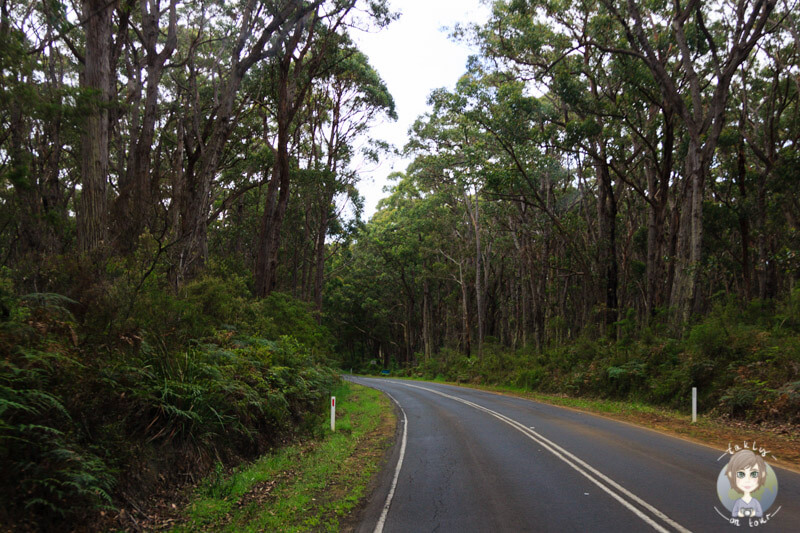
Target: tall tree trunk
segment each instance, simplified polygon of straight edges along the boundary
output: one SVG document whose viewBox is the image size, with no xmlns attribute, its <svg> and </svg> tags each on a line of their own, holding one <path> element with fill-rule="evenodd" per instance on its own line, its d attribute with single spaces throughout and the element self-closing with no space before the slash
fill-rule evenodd
<svg viewBox="0 0 800 533">
<path fill-rule="evenodd" d="M 83 15 L 86 21 L 85 67 L 81 81 L 81 87 L 91 92 L 90 103 L 81 140 L 81 192 L 77 212 L 77 234 L 79 247 L 82 251 L 90 252 L 96 249 L 105 241 L 107 232 L 107 179 L 109 160 L 109 130 L 108 107 L 110 96 L 111 70 L 111 39 L 113 3 L 106 0 L 84 0 L 82 4 Z"/>
<path fill-rule="evenodd" d="M 605 148 L 601 145 L 599 151 L 600 159 L 596 164 L 598 184 L 598 199 L 599 241 L 598 245 L 599 264 L 603 280 L 605 297 L 604 323 L 607 327 L 617 321 L 618 302 L 617 298 L 618 280 L 618 269 L 616 253 L 616 219 L 617 209 L 610 172 L 605 156 Z"/>
<path fill-rule="evenodd" d="M 281 231 L 289 199 L 290 177 L 290 158 L 288 149 L 290 140 L 290 126 L 303 101 L 303 98 L 311 83 L 305 83 L 299 88 L 295 80 L 291 79 L 293 62 L 296 72 L 309 48 L 308 43 L 300 53 L 300 58 L 295 59 L 294 54 L 302 35 L 302 28 L 298 27 L 287 44 L 285 52 L 278 65 L 278 89 L 276 109 L 276 118 L 278 131 L 275 164 L 269 186 L 260 228 L 254 276 L 256 296 L 263 297 L 273 291 L 276 285 L 276 278 Z"/>
<path fill-rule="evenodd" d="M 288 67 L 285 73 L 281 74 L 277 112 L 278 134 L 275 164 L 268 188 L 264 211 L 261 222 L 256 259 L 255 278 L 255 292 L 258 297 L 265 297 L 275 288 L 277 262 L 281 228 L 288 200 L 290 161 L 288 149 L 289 138 L 288 79 Z"/>
<path fill-rule="evenodd" d="M 191 279 L 202 269 L 207 257 L 207 223 L 206 218 L 208 214 L 211 183 L 198 168 L 203 151 L 198 145 L 186 146 L 187 142 L 179 142 L 179 151 L 187 154 L 185 170 L 180 168 L 173 183 L 180 188 L 174 189 L 179 216 L 178 233 L 181 245 L 177 249 L 176 270 L 174 274 L 174 283 L 179 286 L 187 279 Z"/>
<path fill-rule="evenodd" d="M 662 157 L 660 162 L 654 161 L 645 164 L 644 172 L 647 178 L 648 196 L 648 234 L 647 243 L 645 308 L 647 317 L 653 317 L 657 307 L 663 304 L 663 290 L 669 290 L 668 282 L 664 284 L 664 266 L 663 261 L 665 242 L 665 229 L 667 210 L 669 203 L 669 189 L 673 163 L 674 129 L 673 112 L 668 108 L 662 108 L 663 121 Z M 654 160 L 657 154 L 653 154 Z"/>
<path fill-rule="evenodd" d="M 170 12 L 167 39 L 161 51 L 157 51 L 159 31 L 160 0 L 142 0 L 141 7 L 143 46 L 146 52 L 147 78 L 146 94 L 142 113 L 141 126 L 131 135 L 138 134 L 132 144 L 127 171 L 120 174 L 119 193 L 114 208 L 117 247 L 124 252 L 130 252 L 134 247 L 137 239 L 147 224 L 149 216 L 153 208 L 151 194 L 155 187 L 151 184 L 152 148 L 155 135 L 155 126 L 158 116 L 158 91 L 165 65 L 177 45 L 177 23 L 176 0 L 170 0 Z"/>
<path fill-rule="evenodd" d="M 404 329 L 405 343 L 405 363 L 410 364 L 414 363 L 414 340 L 413 319 L 415 303 L 412 299 L 406 307 L 406 312 Z"/>
<path fill-rule="evenodd" d="M 528 343 L 528 320 L 529 294 L 528 285 L 525 280 L 529 279 L 525 266 L 524 258 L 526 254 L 521 254 L 519 268 L 519 279 L 518 288 L 520 295 L 520 299 L 519 303 L 520 307 L 519 333 L 522 347 L 527 347 Z"/>
<path fill-rule="evenodd" d="M 464 279 L 462 263 L 458 262 L 459 274 L 459 279 L 458 279 L 461 290 L 462 316 L 462 329 L 463 349 L 464 355 L 471 356 L 471 335 L 469 319 L 469 312 L 468 291 L 465 279 Z"/>
<path fill-rule="evenodd" d="M 485 288 L 483 271 L 485 268 L 483 264 L 483 250 L 481 244 L 481 233 L 478 191 L 474 190 L 474 206 L 465 190 L 464 197 L 465 206 L 471 222 L 475 236 L 475 244 L 476 248 L 475 259 L 475 282 L 476 304 L 478 344 L 477 349 L 477 355 L 481 359 L 485 332 Z"/>
<path fill-rule="evenodd" d="M 331 219 L 331 213 L 334 208 L 334 199 L 336 184 L 336 177 L 338 170 L 338 161 L 337 156 L 339 152 L 341 140 L 339 136 L 340 128 L 342 95 L 341 91 L 336 97 L 332 112 L 331 129 L 327 145 L 328 154 L 325 168 L 327 172 L 322 175 L 326 176 L 322 181 L 323 189 L 320 205 L 320 222 L 317 235 L 316 254 L 315 300 L 318 312 L 321 313 L 323 296 L 325 259 L 326 253 L 325 241 Z"/>
<path fill-rule="evenodd" d="M 433 341 L 431 337 L 431 331 L 432 327 L 431 318 L 431 302 L 429 281 L 426 276 L 423 281 L 423 296 L 422 309 L 424 356 L 426 362 L 432 357 L 432 349 Z"/>
<path fill-rule="evenodd" d="M 325 240 L 329 223 L 329 212 L 325 211 L 322 215 L 322 219 L 319 225 L 315 248 L 315 274 L 314 293 L 315 307 L 318 313 L 322 312 L 324 277 L 325 259 L 326 251 Z M 325 204 L 329 205 L 330 201 Z"/>
<path fill-rule="evenodd" d="M 689 138 L 685 178 L 688 182 L 681 218 L 681 234 L 679 238 L 679 251 L 685 251 L 678 260 L 672 292 L 672 302 L 680 308 L 680 318 L 687 323 L 692 314 L 700 312 L 703 306 L 700 290 L 700 273 L 702 257 L 703 223 L 702 208 L 705 180 L 724 124 L 726 107 L 732 78 L 766 31 L 777 0 L 763 0 L 752 3 L 740 0 L 732 13 L 736 18 L 736 31 L 730 34 L 732 42 L 719 45 L 705 26 L 702 1 L 692 1 L 682 5 L 676 1 L 671 18 L 670 30 L 674 36 L 679 56 L 679 74 L 668 71 L 661 52 L 657 51 L 647 32 L 647 22 L 635 0 L 627 0 L 624 13 L 612 0 L 602 0 L 604 4 L 623 26 L 628 42 L 653 74 L 664 100 L 683 119 Z M 713 53 L 708 62 L 711 78 L 696 70 L 697 62 L 695 58 L 697 43 L 691 44 L 686 32 L 686 26 L 689 20 L 696 21 L 700 31 L 696 35 Z M 710 86 L 711 98 L 703 98 Z M 685 99 L 687 91 L 691 106 Z M 718 50 L 724 50 L 724 55 L 719 55 Z"/>
<path fill-rule="evenodd" d="M 699 305 L 698 282 L 701 265 L 703 228 L 702 215 L 702 205 L 704 190 L 704 174 L 701 159 L 699 140 L 691 137 L 685 163 L 686 173 L 680 220 L 680 230 L 678 241 L 675 276 L 671 301 L 680 311 L 680 319 L 687 323 Z"/>
<path fill-rule="evenodd" d="M 750 261 L 750 235 L 748 218 L 745 210 L 747 194 L 746 179 L 746 163 L 744 138 L 742 137 L 737 147 L 737 183 L 741 197 L 738 216 L 741 240 L 741 249 L 742 277 L 745 300 L 749 301 L 752 296 L 751 278 L 750 273 L 751 268 Z M 743 112 L 740 117 L 739 128 L 742 132 L 745 125 L 745 117 Z"/>
<path fill-rule="evenodd" d="M 198 157 L 192 172 L 186 171 L 184 200 L 186 204 L 182 210 L 181 237 L 183 245 L 180 251 L 181 261 L 189 276 L 204 264 L 207 253 L 207 230 L 211 188 L 225 146 L 233 128 L 236 99 L 244 77 L 253 65 L 267 58 L 283 53 L 285 47 L 293 50 L 307 24 L 309 15 L 322 4 L 322 0 L 307 2 L 292 0 L 286 2 L 256 37 L 253 33 L 258 8 L 256 1 L 248 1 L 242 18 L 243 22 L 238 38 L 234 44 L 228 78 L 220 97 L 220 102 L 206 130 L 211 132 L 196 139 Z M 282 153 L 279 147 L 273 177 L 278 182 L 288 181 L 288 153 Z M 288 199 L 288 187 L 280 192 L 283 210 Z M 256 284 L 261 283 L 263 295 L 267 284 L 256 273 Z M 286 37 L 290 32 L 294 32 L 290 43 L 286 44 Z M 252 43 L 246 54 L 242 56 L 245 44 Z M 280 207 L 270 215 L 280 218 Z M 284 143 L 288 144 L 288 132 L 284 132 Z"/>
<path fill-rule="evenodd" d="M 653 196 L 648 213 L 647 257 L 646 262 L 646 296 L 645 307 L 647 316 L 652 318 L 657 307 L 662 304 L 661 291 L 664 284 L 663 254 L 665 241 L 665 219 L 668 191 L 660 187 L 657 193 Z M 649 190 L 656 190 L 655 171 L 651 168 L 646 170 Z"/>
<path fill-rule="evenodd" d="M 664 289 L 665 298 L 668 307 L 675 307 L 675 302 L 673 298 L 673 294 L 675 290 L 675 282 L 681 237 L 681 210 L 682 196 L 679 190 L 675 195 L 670 217 L 669 230 L 669 239 L 667 253 L 669 260 L 667 267 L 666 285 Z M 675 189 L 685 189 L 685 182 L 684 184 L 676 185 Z"/>
<path fill-rule="evenodd" d="M 757 235 L 758 263 L 757 273 L 758 279 L 759 298 L 763 300 L 771 298 L 769 278 L 770 270 L 768 251 L 767 218 L 766 193 L 766 177 L 763 173 L 759 178 L 756 203 L 757 207 L 757 215 L 756 219 L 758 224 Z"/>
<path fill-rule="evenodd" d="M 703 222 L 703 204 L 705 185 L 705 175 L 706 167 L 702 161 L 699 144 L 695 148 L 697 154 L 696 158 L 690 157 L 694 167 L 691 174 L 692 185 L 691 208 L 691 217 L 690 264 L 690 286 L 688 294 L 689 301 L 684 305 L 685 313 L 684 319 L 688 321 L 690 312 L 696 314 L 702 312 L 703 302 L 700 286 L 702 262 Z M 690 140 L 690 153 L 692 150 L 692 144 Z"/>
</svg>

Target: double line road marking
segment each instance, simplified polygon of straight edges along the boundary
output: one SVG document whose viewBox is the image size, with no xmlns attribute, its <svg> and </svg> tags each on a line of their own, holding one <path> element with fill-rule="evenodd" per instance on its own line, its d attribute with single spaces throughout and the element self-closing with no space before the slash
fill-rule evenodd
<svg viewBox="0 0 800 533">
<path fill-rule="evenodd" d="M 432 389 L 406 383 L 391 381 L 393 383 L 426 391 L 461 403 L 488 414 L 498 419 L 516 429 L 551 453 L 616 500 L 657 531 L 664 533 L 675 531 L 682 533 L 692 533 L 688 529 L 679 524 L 662 512 L 587 463 L 557 444 L 530 428 L 502 414 L 470 401 Z M 383 527 L 392 499 L 405 452 L 407 421 L 404 411 L 404 431 L 401 452 L 391 489 L 386 501 L 376 532 L 382 531 Z M 646 514 L 644 510 L 648 511 L 652 516 Z"/>
</svg>

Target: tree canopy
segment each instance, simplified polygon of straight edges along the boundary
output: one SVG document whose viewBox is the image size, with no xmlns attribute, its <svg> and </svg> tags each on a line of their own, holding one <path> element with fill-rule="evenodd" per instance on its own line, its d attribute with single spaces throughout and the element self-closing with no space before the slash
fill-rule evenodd
<svg viewBox="0 0 800 533">
<path fill-rule="evenodd" d="M 431 110 L 414 124 L 406 151 L 415 159 L 373 219 L 352 243 L 347 261 L 360 288 L 371 278 L 369 306 L 401 310 L 370 329 L 392 333 L 381 338 L 348 328 L 346 346 L 369 358 L 378 348 L 404 362 L 420 362 L 445 347 L 480 356 L 486 338 L 512 349 L 531 344 L 539 348 L 587 334 L 617 338 L 623 321 L 632 319 L 643 329 L 657 320 L 684 332 L 724 295 L 744 301 L 784 297 L 795 289 L 798 276 L 797 198 L 783 187 L 799 178 L 793 165 L 798 143 L 798 20 L 794 3 L 738 0 L 714 2 L 579 2 L 495 0 L 487 23 L 456 29 L 455 36 L 479 47 L 453 91 L 441 89 L 430 94 Z M 357 301 L 357 294 L 336 294 L 337 302 L 349 298 Z"/>
</svg>

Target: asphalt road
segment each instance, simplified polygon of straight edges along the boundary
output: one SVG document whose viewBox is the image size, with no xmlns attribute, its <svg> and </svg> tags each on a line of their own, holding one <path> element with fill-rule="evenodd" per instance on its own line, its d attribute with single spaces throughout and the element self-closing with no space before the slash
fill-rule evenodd
<svg viewBox="0 0 800 533">
<path fill-rule="evenodd" d="M 738 518 L 738 524 L 730 524 L 730 514 L 717 495 L 717 477 L 728 462 L 727 443 L 720 443 L 718 448 L 707 447 L 620 422 L 536 402 L 461 387 L 387 379 L 350 378 L 356 382 L 387 392 L 399 406 L 398 440 L 391 459 L 369 501 L 358 531 L 371 532 L 527 532 L 743 531 L 754 529 L 800 533 L 800 474 L 777 467 L 777 461 L 767 453 L 766 458 L 778 479 L 777 495 L 761 519 Z M 760 448 L 769 444 L 752 435 Z"/>
</svg>

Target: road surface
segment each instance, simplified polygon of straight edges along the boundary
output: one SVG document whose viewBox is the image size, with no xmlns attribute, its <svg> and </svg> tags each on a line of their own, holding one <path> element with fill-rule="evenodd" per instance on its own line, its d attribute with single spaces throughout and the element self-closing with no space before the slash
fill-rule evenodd
<svg viewBox="0 0 800 533">
<path fill-rule="evenodd" d="M 606 418 L 508 396 L 434 383 L 352 377 L 353 381 L 387 392 L 400 408 L 398 439 L 392 458 L 364 513 L 358 532 L 524 532 L 749 531 L 800 532 L 800 475 L 778 467 L 768 452 L 766 458 L 778 480 L 777 494 L 762 518 L 738 518 L 738 523 L 731 523 L 730 513 L 717 496 L 717 478 L 728 462 L 727 443 L 720 443 L 718 448 L 707 447 Z M 760 447 L 769 445 L 753 435 Z"/>
</svg>

